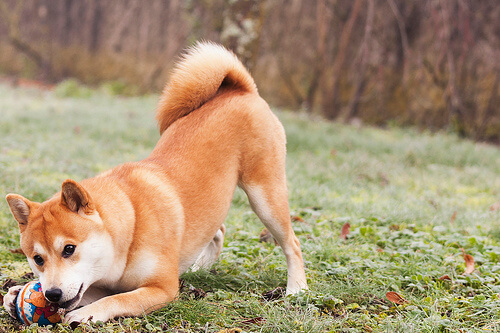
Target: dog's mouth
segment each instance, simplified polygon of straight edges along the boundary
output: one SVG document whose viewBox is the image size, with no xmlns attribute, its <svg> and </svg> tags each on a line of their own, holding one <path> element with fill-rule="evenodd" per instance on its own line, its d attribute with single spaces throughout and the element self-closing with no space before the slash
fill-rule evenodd
<svg viewBox="0 0 500 333">
<path fill-rule="evenodd" d="M 59 303 L 59 307 L 64 309 L 67 311 L 71 310 L 77 306 L 82 297 L 84 291 L 83 287 L 83 283 L 80 287 L 78 292 L 76 296 L 73 298 L 67 301 Z"/>
</svg>

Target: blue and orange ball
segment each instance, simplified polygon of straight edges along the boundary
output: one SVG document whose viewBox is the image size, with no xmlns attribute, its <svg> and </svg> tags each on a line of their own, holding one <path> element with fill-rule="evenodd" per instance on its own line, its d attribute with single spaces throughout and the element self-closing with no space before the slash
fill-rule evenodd
<svg viewBox="0 0 500 333">
<path fill-rule="evenodd" d="M 16 306 L 18 317 L 24 324 L 29 325 L 36 323 L 41 326 L 52 325 L 61 322 L 61 317 L 58 311 L 59 308 L 57 304 L 49 302 L 45 297 L 42 291 L 40 281 L 32 281 L 24 286 L 20 291 L 17 297 Z"/>
</svg>

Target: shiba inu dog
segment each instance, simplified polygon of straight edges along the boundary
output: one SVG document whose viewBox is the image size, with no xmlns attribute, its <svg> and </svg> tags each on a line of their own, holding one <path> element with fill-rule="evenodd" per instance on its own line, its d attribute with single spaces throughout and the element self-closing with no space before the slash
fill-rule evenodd
<svg viewBox="0 0 500 333">
<path fill-rule="evenodd" d="M 287 293 L 296 293 L 307 287 L 300 245 L 290 221 L 285 170 L 286 141 L 284 129 L 265 101 L 259 96 L 253 79 L 234 54 L 214 43 L 198 43 L 188 51 L 176 66 L 160 98 L 157 115 L 161 137 L 151 154 L 145 160 L 123 164 L 92 178 L 80 181 L 68 180 L 63 182 L 61 191 L 43 203 L 32 202 L 16 193 L 6 196 L 12 214 L 19 224 L 21 246 L 34 273 L 39 277 L 45 297 L 66 310 L 64 322 L 106 321 L 119 316 L 138 316 L 160 308 L 176 298 L 179 286 L 179 275 L 189 268 L 209 267 L 217 259 L 222 247 L 225 230 L 224 223 L 236 186 L 240 186 L 248 196 L 252 208 L 280 245 L 285 254 L 288 270 Z M 12 287 L 4 299 L 4 307 L 15 317 L 14 301 L 20 287 Z"/>
</svg>

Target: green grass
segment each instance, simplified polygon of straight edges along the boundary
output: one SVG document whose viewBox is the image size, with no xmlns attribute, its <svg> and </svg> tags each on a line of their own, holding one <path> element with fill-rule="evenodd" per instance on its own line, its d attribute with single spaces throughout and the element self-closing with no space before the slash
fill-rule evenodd
<svg viewBox="0 0 500 333">
<path fill-rule="evenodd" d="M 500 198 L 500 152 L 498 147 L 461 140 L 454 135 L 423 133 L 410 129 L 390 129 L 360 128 L 311 120 L 304 116 L 281 111 L 279 115 L 287 129 L 289 198 L 293 216 L 300 216 L 305 222 L 294 222 L 294 228 L 301 241 L 311 291 L 300 295 L 266 301 L 262 295 L 266 292 L 286 285 L 286 267 L 281 250 L 272 244 L 259 242 L 259 234 L 263 227 L 251 210 L 242 191 L 237 191 L 226 223 L 228 231 L 223 252 L 213 270 L 183 274 L 184 285 L 178 300 L 146 317 L 118 319 L 109 323 L 77 328 L 81 332 L 161 331 L 180 332 L 237 332 L 241 331 L 276 332 L 479 332 L 500 330 L 500 210 L 489 210 Z M 147 156 L 159 137 L 154 120 L 156 96 L 128 98 L 111 97 L 103 93 L 91 92 L 79 98 L 63 97 L 54 93 L 0 86 L 0 195 L 15 191 L 33 200 L 41 201 L 52 195 L 66 178 L 81 180 L 125 161 L 138 160 Z M 0 285 L 10 278 L 19 280 L 29 269 L 23 257 L 8 250 L 19 247 L 18 230 L 5 202 L 0 201 Z M 20 326 L 1 309 L 0 314 L 0 331 L 35 331 L 40 328 Z M 477 271 L 467 277 L 461 248 L 474 257 Z M 409 302 L 402 305 L 394 305 L 384 297 L 388 291 L 396 291 Z M 340 229 L 347 222 L 351 223 L 351 231 L 346 241 L 339 239 Z M 53 331 L 68 332 L 70 328 L 59 324 Z M 202 289 L 207 295 L 200 299 L 193 288 Z M 439 277 L 448 274 L 453 281 L 441 281 Z"/>
</svg>

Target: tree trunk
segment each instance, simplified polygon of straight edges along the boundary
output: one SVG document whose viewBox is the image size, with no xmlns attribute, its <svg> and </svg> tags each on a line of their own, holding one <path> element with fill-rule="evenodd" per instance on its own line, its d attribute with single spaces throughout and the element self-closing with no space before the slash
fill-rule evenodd
<svg viewBox="0 0 500 333">
<path fill-rule="evenodd" d="M 316 59 L 314 63 L 312 77 L 307 92 L 305 102 L 305 107 L 307 112 L 312 112 L 314 108 L 314 104 L 316 96 L 317 90 L 321 83 L 322 75 L 324 71 L 326 59 L 326 52 L 327 32 L 331 19 L 331 14 L 327 5 L 326 0 L 318 0 L 316 9 L 317 37 Z"/>
<path fill-rule="evenodd" d="M 337 118 L 340 112 L 340 107 L 338 99 L 339 81 L 342 68 L 347 54 L 347 50 L 352 32 L 353 27 L 358 17 L 359 12 L 361 8 L 361 0 L 355 0 L 348 19 L 343 28 L 341 35 L 337 54 L 335 58 L 332 70 L 332 80 L 330 85 L 324 85 L 322 103 L 322 112 L 325 117 L 332 120 Z"/>
<path fill-rule="evenodd" d="M 366 86 L 366 82 L 365 77 L 367 66 L 370 50 L 372 28 L 373 24 L 374 10 L 374 0 L 368 0 L 368 5 L 367 16 L 365 26 L 365 30 L 363 39 L 360 51 L 360 64 L 355 67 L 359 68 L 355 75 L 354 91 L 346 113 L 345 119 L 347 120 L 357 116 L 359 102 L 362 94 Z"/>
</svg>

